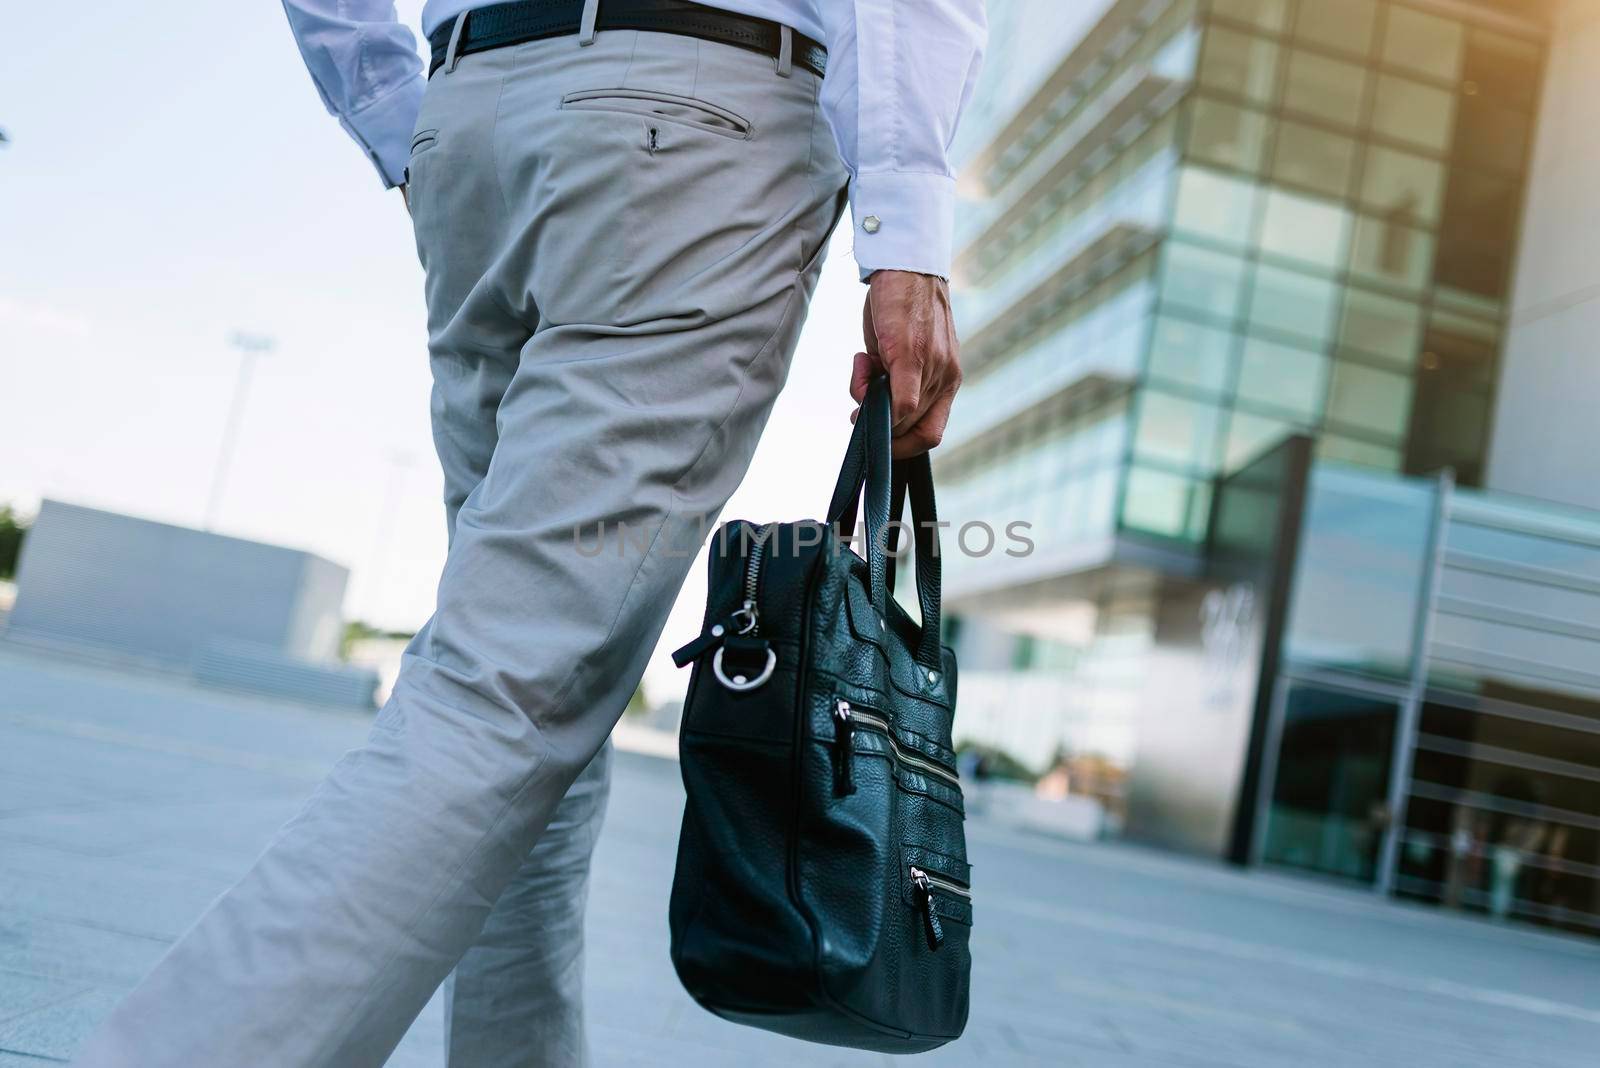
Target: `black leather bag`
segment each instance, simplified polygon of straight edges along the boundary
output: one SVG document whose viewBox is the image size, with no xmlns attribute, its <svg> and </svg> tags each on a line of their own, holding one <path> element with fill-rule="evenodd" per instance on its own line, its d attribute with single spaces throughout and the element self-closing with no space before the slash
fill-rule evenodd
<svg viewBox="0 0 1600 1068">
<path fill-rule="evenodd" d="M 725 524 L 711 540 L 708 606 L 702 635 L 674 655 L 679 665 L 695 662 L 679 744 L 687 797 L 670 906 L 671 957 L 683 985 L 701 1005 L 726 1019 L 817 1042 L 896 1053 L 930 1050 L 960 1036 L 968 1014 L 972 909 L 961 791 L 950 737 L 957 680 L 953 654 L 939 642 L 939 557 L 933 489 L 927 456 L 891 464 L 889 390 L 881 377 L 869 387 L 825 523 Z M 913 520 L 921 625 L 892 599 L 895 525 L 908 493 Z M 841 543 L 838 531 L 849 531 L 865 484 L 865 558 Z"/>
</svg>

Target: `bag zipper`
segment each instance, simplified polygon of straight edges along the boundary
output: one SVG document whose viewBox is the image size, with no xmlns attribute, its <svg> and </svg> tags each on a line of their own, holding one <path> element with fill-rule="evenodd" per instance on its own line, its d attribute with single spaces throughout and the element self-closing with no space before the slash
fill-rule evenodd
<svg viewBox="0 0 1600 1068">
<path fill-rule="evenodd" d="M 761 567 L 765 553 L 766 541 L 765 534 L 771 524 L 754 525 L 756 539 L 746 559 L 743 581 L 743 599 L 741 607 L 727 617 L 712 624 L 700 636 L 672 653 L 672 657 L 676 665 L 681 668 L 708 652 L 719 647 L 731 635 L 749 636 L 757 633 L 759 622 L 758 597 Z"/>
<path fill-rule="evenodd" d="M 855 707 L 847 700 L 840 698 L 835 700 L 832 716 L 835 726 L 835 792 L 838 797 L 855 792 L 852 773 L 853 735 L 858 726 L 882 732 L 888 742 L 895 760 L 925 774 L 936 777 L 959 791 L 959 779 L 955 773 L 932 761 L 903 747 L 896 739 L 888 719 L 868 710 Z"/>
<path fill-rule="evenodd" d="M 924 931 L 930 950 L 936 950 L 944 939 L 942 925 L 938 917 L 934 896 L 935 890 L 958 897 L 970 903 L 972 896 L 970 889 L 959 884 L 928 872 L 915 865 L 909 865 L 908 869 L 914 889 L 918 907 L 924 921 Z"/>
<path fill-rule="evenodd" d="M 771 524 L 762 524 L 755 527 L 755 539 L 747 559 L 744 583 L 744 601 L 739 613 L 734 614 L 736 619 L 742 613 L 747 619 L 749 625 L 738 630 L 742 634 L 753 634 L 757 632 L 759 621 L 757 602 L 760 574 L 766 547 L 766 532 Z"/>
</svg>

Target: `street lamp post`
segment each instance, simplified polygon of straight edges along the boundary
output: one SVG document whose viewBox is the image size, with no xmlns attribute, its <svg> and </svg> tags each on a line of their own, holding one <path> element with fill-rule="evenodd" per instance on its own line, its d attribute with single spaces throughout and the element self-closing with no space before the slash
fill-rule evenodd
<svg viewBox="0 0 1600 1068">
<path fill-rule="evenodd" d="M 274 339 L 263 335 L 235 332 L 229 336 L 229 344 L 242 355 L 234 391 L 218 454 L 205 515 L 204 529 L 209 530 L 214 528 L 237 441 L 238 433 L 256 359 L 274 348 Z"/>
</svg>

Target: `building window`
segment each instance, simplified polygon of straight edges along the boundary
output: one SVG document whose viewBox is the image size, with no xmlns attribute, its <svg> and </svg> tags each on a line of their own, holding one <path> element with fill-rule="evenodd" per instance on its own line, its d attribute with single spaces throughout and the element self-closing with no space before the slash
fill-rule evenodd
<svg viewBox="0 0 1600 1068">
<path fill-rule="evenodd" d="M 1433 259 L 1434 240 L 1431 234 L 1403 223 L 1400 219 L 1363 216 L 1357 220 L 1351 260 L 1352 273 L 1380 283 L 1387 283 L 1419 290 L 1427 283 Z"/>
<path fill-rule="evenodd" d="M 1148 371 L 1150 379 L 1184 386 L 1211 394 L 1220 394 L 1228 383 L 1234 336 L 1230 331 L 1161 315 L 1157 320 L 1152 334 Z"/>
<path fill-rule="evenodd" d="M 1191 107 L 1188 136 L 1188 152 L 1191 158 L 1232 169 L 1253 173 L 1260 172 L 1265 138 L 1270 125 L 1267 117 L 1260 112 L 1204 97 L 1196 97 Z"/>
<path fill-rule="evenodd" d="M 1280 31 L 1286 27 L 1287 0 L 1212 0 L 1211 10 L 1213 15 L 1251 24 L 1270 31 Z"/>
<path fill-rule="evenodd" d="M 1353 127 L 1359 123 L 1368 75 L 1365 68 L 1310 52 L 1297 50 L 1291 54 L 1284 93 L 1284 108 L 1332 123 Z"/>
<path fill-rule="evenodd" d="M 1246 340 L 1241 359 L 1237 390 L 1237 397 L 1253 404 L 1275 409 L 1306 423 L 1314 422 L 1320 414 L 1328 369 L 1328 359 L 1320 353 L 1257 338 Z"/>
<path fill-rule="evenodd" d="M 1276 182 L 1308 189 L 1328 196 L 1343 197 L 1348 193 L 1355 167 L 1356 143 L 1353 139 L 1297 122 L 1284 120 L 1279 123 L 1270 175 Z"/>
<path fill-rule="evenodd" d="M 1444 213 L 1440 231 L 1440 253 L 1435 273 L 1438 285 L 1457 288 L 1498 302 L 1504 295 L 1515 245 L 1522 191 L 1514 180 L 1493 175 L 1457 170 L 1450 175 L 1444 198 Z"/>
<path fill-rule="evenodd" d="M 1462 73 L 1463 92 L 1475 92 L 1489 100 L 1524 109 L 1530 109 L 1538 95 L 1541 70 L 1541 51 L 1538 45 L 1481 29 L 1474 29 L 1469 36 Z"/>
<path fill-rule="evenodd" d="M 1333 370 L 1327 405 L 1327 420 L 1358 430 L 1365 430 L 1395 441 L 1401 440 L 1409 419 L 1414 381 L 1410 377 L 1346 361 L 1337 361 Z"/>
<path fill-rule="evenodd" d="M 1175 228 L 1222 243 L 1243 246 L 1251 241 L 1258 187 L 1251 181 L 1199 168 L 1183 168 L 1179 178 L 1174 218 Z"/>
<path fill-rule="evenodd" d="M 1364 57 L 1369 51 L 1376 22 L 1377 8 L 1376 0 L 1313 0 L 1300 4 L 1295 23 L 1295 37 L 1308 43 Z"/>
<path fill-rule="evenodd" d="M 1301 273 L 1261 264 L 1256 268 L 1249 310 L 1249 320 L 1253 328 L 1264 328 L 1298 336 L 1313 342 L 1323 342 L 1329 337 L 1339 289 L 1333 282 Z"/>
<path fill-rule="evenodd" d="M 1292 423 L 1236 411 L 1231 414 L 1224 450 L 1223 469 L 1227 472 L 1236 471 L 1280 443 L 1299 428 Z"/>
<path fill-rule="evenodd" d="M 1458 161 L 1469 166 L 1504 172 L 1517 172 L 1523 168 L 1532 131 L 1532 117 L 1524 112 L 1498 103 L 1479 93 L 1463 96 L 1455 134 L 1455 151 Z"/>
<path fill-rule="evenodd" d="M 1279 47 L 1270 40 L 1214 26 L 1207 31 L 1198 77 L 1200 85 L 1232 94 L 1238 94 L 1258 103 L 1270 103 L 1277 83 Z"/>
<path fill-rule="evenodd" d="M 1352 285 L 1347 291 L 1339 332 L 1340 345 L 1408 367 L 1415 361 L 1421 329 L 1421 309 L 1416 302 L 1388 296 Z"/>
<path fill-rule="evenodd" d="M 1401 467 L 1401 454 L 1397 447 L 1384 445 L 1333 433 L 1324 432 L 1317 442 L 1315 453 L 1318 460 L 1346 463 L 1381 470 L 1398 472 Z"/>
<path fill-rule="evenodd" d="M 1215 469 L 1220 413 L 1214 405 L 1147 388 L 1141 396 L 1138 425 L 1134 449 L 1136 457 L 1209 473 Z"/>
<path fill-rule="evenodd" d="M 1406 470 L 1427 475 L 1449 466 L 1463 485 L 1479 485 L 1482 481 L 1491 408 L 1490 388 L 1494 377 L 1496 349 L 1492 342 L 1431 328 L 1426 336 L 1411 414 L 1405 461 Z"/>
<path fill-rule="evenodd" d="M 1237 314 L 1245 266 L 1244 261 L 1235 256 L 1204 249 L 1173 239 L 1166 246 L 1161 298 L 1162 304 L 1207 314 L 1223 320 L 1232 320 Z"/>
<path fill-rule="evenodd" d="M 1269 862 L 1365 882 L 1375 878 L 1384 829 L 1381 806 L 1385 803 L 1398 707 L 1393 701 L 1297 685 L 1287 693 L 1274 783 L 1263 842 L 1263 858 Z"/>
<path fill-rule="evenodd" d="M 1428 14 L 1395 4 L 1390 8 L 1384 33 L 1382 56 L 1386 63 L 1448 81 L 1455 80 L 1461 65 L 1465 41 L 1464 26 L 1455 20 Z"/>
<path fill-rule="evenodd" d="M 1414 154 L 1379 146 L 1372 146 L 1367 153 L 1361 189 L 1362 200 L 1385 218 L 1410 219 L 1432 224 L 1440 214 L 1445 170 L 1441 163 Z"/>
<path fill-rule="evenodd" d="M 1455 101 L 1453 95 L 1448 91 L 1389 74 L 1380 74 L 1377 79 L 1371 127 L 1377 133 L 1442 153 L 1450 145 Z"/>
<path fill-rule="evenodd" d="M 1129 473 L 1122 513 L 1122 525 L 1126 528 L 1160 536 L 1198 541 L 1204 536 L 1204 526 L 1209 506 L 1209 484 L 1196 479 L 1135 465 Z"/>
<path fill-rule="evenodd" d="M 1323 200 L 1272 190 L 1267 193 L 1260 240 L 1260 246 L 1263 252 L 1299 261 L 1308 265 L 1332 271 L 1340 270 L 1345 260 L 1349 235 L 1350 213 L 1344 208 Z"/>
</svg>

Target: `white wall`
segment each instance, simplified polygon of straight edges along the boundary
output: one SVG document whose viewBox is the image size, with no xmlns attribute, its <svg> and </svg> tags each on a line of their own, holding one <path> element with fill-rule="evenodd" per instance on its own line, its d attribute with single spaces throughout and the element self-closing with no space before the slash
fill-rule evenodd
<svg viewBox="0 0 1600 1068">
<path fill-rule="evenodd" d="M 1600 5 L 1591 0 L 1564 0 L 1558 7 L 1540 112 L 1519 259 L 1487 475 L 1488 487 L 1600 510 Z"/>
</svg>

